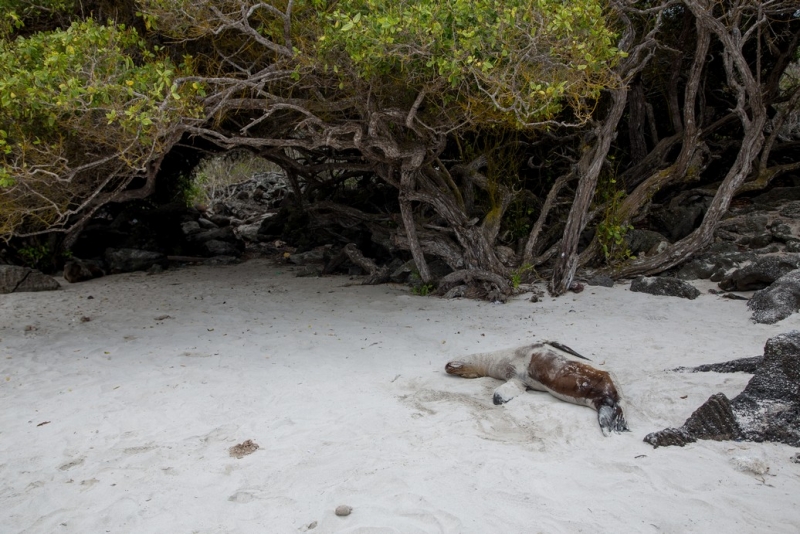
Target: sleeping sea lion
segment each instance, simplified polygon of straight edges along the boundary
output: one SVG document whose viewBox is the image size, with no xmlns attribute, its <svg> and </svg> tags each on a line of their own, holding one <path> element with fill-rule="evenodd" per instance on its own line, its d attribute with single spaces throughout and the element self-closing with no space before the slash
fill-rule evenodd
<svg viewBox="0 0 800 534">
<path fill-rule="evenodd" d="M 608 372 L 601 371 L 575 358 L 590 361 L 568 347 L 556 342 L 542 342 L 526 346 L 470 355 L 463 361 L 451 361 L 445 366 L 446 373 L 468 378 L 475 378 L 487 376 L 506 381 L 494 391 L 493 400 L 496 405 L 503 404 L 529 389 L 548 392 L 561 400 L 594 408 L 598 413 L 598 419 L 603 435 L 613 432 L 629 431 L 620 404 L 620 396 Z"/>
</svg>

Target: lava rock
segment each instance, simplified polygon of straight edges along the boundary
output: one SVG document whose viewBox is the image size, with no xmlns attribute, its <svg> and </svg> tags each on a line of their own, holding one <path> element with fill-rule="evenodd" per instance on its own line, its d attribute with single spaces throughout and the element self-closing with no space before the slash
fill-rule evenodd
<svg viewBox="0 0 800 534">
<path fill-rule="evenodd" d="M 608 287 L 610 288 L 614 286 L 614 280 L 610 276 L 604 275 L 596 275 L 586 281 L 587 285 L 594 286 Z"/>
<path fill-rule="evenodd" d="M 181 230 L 186 237 L 191 236 L 202 232 L 202 228 L 197 221 L 189 221 L 181 224 Z"/>
<path fill-rule="evenodd" d="M 676 274 L 677 279 L 685 280 L 708 279 L 713 273 L 719 269 L 715 262 L 713 262 L 707 259 L 695 259 L 685 263 Z"/>
<path fill-rule="evenodd" d="M 790 271 L 800 268 L 800 254 L 788 254 L 780 256 L 766 256 L 757 259 L 751 264 L 731 272 L 729 276 L 718 284 L 720 288 L 727 291 L 742 291 L 757 290 L 765 288 Z"/>
<path fill-rule="evenodd" d="M 740 372 L 754 374 L 758 367 L 763 361 L 763 356 L 757 356 L 744 358 L 713 364 L 706 364 L 690 368 L 683 367 L 675 369 L 675 371 L 702 372 L 735 373 Z"/>
<path fill-rule="evenodd" d="M 163 254 L 156 252 L 134 249 L 107 249 L 105 253 L 105 260 L 111 273 L 120 273 L 138 271 L 145 271 L 151 268 L 155 264 L 159 264 L 163 267 L 168 267 L 168 262 L 167 257 Z"/>
<path fill-rule="evenodd" d="M 670 428 L 646 435 L 644 441 L 656 447 L 674 445 L 682 446 L 698 439 L 764 441 L 785 443 L 796 447 L 800 447 L 800 331 L 795 330 L 769 339 L 766 344 L 763 358 L 756 367 L 754 375 L 742 392 L 731 401 L 722 392 L 714 395 L 691 415 L 681 428 Z"/>
<path fill-rule="evenodd" d="M 4 294 L 18 292 L 31 292 L 56 290 L 60 288 L 59 284 L 55 279 L 36 270 L 26 267 L 10 265 L 0 265 L 0 294 Z"/>
<path fill-rule="evenodd" d="M 784 319 L 800 309 L 800 269 L 796 269 L 781 277 L 768 287 L 755 293 L 748 303 L 748 307 L 753 311 L 752 318 L 756 323 L 767 324 L 773 324 Z"/>
<path fill-rule="evenodd" d="M 700 295 L 700 291 L 690 284 L 682 280 L 670 277 L 639 277 L 631 283 L 630 290 L 634 292 L 641 292 L 654 295 L 665 296 L 673 296 L 692 300 L 696 298 Z"/>
<path fill-rule="evenodd" d="M 204 251 L 210 256 L 240 256 L 242 253 L 241 247 L 234 243 L 215 239 L 205 242 L 203 245 Z"/>
<path fill-rule="evenodd" d="M 775 206 L 783 204 L 789 201 L 795 201 L 800 200 L 800 187 L 776 187 L 751 199 L 756 204 L 771 206 Z"/>
<path fill-rule="evenodd" d="M 779 213 L 781 216 L 793 219 L 800 219 L 800 201 L 794 201 L 788 203 L 781 207 Z"/>
<path fill-rule="evenodd" d="M 662 210 L 653 214 L 654 221 L 660 228 L 664 230 L 664 234 L 673 242 L 681 239 L 689 235 L 699 224 L 706 210 L 704 206 L 700 205 L 693 205 L 691 206 L 679 206 Z"/>
<path fill-rule="evenodd" d="M 71 283 L 76 283 L 85 281 L 104 276 L 105 273 L 99 261 L 85 261 L 74 257 L 66 262 L 64 268 L 63 275 L 66 280 Z"/>
<path fill-rule="evenodd" d="M 321 246 L 305 252 L 292 254 L 289 256 L 288 261 L 296 265 L 306 265 L 312 263 L 322 263 L 326 261 L 329 254 L 330 246 Z"/>
<path fill-rule="evenodd" d="M 649 256 L 660 252 L 669 245 L 667 238 L 655 231 L 640 229 L 635 229 L 628 232 L 625 236 L 625 240 L 630 251 L 634 255 L 639 255 L 643 253 Z"/>
</svg>

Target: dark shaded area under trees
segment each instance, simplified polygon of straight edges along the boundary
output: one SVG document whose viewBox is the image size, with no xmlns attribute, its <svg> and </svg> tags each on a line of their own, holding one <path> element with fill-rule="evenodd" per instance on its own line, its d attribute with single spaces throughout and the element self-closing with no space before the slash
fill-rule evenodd
<svg viewBox="0 0 800 534">
<path fill-rule="evenodd" d="M 172 93 L 196 104 L 169 115 L 142 141 L 150 147 L 127 168 L 128 148 L 98 150 L 94 167 L 92 146 L 78 147 L 82 159 L 59 166 L 58 178 L 88 190 L 67 201 L 64 217 L 19 217 L 3 234 L 12 249 L 50 235 L 52 247 L 71 247 L 86 224 L 104 206 L 152 196 L 157 187 L 172 189 L 180 166 L 196 163 L 195 148 L 207 152 L 245 149 L 283 168 L 293 192 L 263 234 L 289 234 L 306 248 L 328 242 L 348 255 L 364 253 L 382 264 L 392 257 L 413 258 L 423 283 L 436 283 L 430 262 L 443 261 L 453 272 L 444 279 L 447 287 L 466 281 L 495 294 L 509 292 L 511 277 L 548 276 L 551 294 L 560 296 L 570 288 L 579 270 L 602 271 L 615 278 L 657 274 L 681 264 L 714 242 L 714 233 L 732 202 L 780 184 L 797 185 L 800 139 L 784 133 L 800 106 L 800 15 L 795 1 L 611 1 L 602 3 L 603 20 L 615 34 L 612 56 L 596 65 L 575 65 L 575 56 L 554 57 L 547 47 L 583 39 L 592 46 L 593 26 L 553 30 L 544 41 L 510 42 L 514 63 L 491 57 L 467 59 L 448 75 L 443 66 L 424 66 L 441 58 L 429 49 L 398 52 L 383 41 L 386 63 L 358 57 L 378 40 L 365 25 L 373 19 L 367 3 L 281 2 L 271 4 L 243 1 L 189 3 L 122 2 L 116 11 L 98 1 L 93 12 L 133 26 L 177 65 L 186 54 L 195 59 L 173 78 Z M 660 230 L 655 211 L 664 206 L 689 206 L 693 202 L 702 208 L 690 228 L 656 253 L 630 258 L 622 239 L 629 228 Z M 524 109 L 529 89 L 518 84 L 536 74 L 573 77 L 577 94 L 544 84 L 541 113 Z M 4 184 L 2 209 L 30 209 L 19 192 L 26 177 L 13 175 L 15 151 L 4 156 L 12 181 Z M 83 10 L 63 11 L 51 18 L 40 16 L 16 34 L 66 25 L 93 10 L 85 1 Z M 122 178 L 111 182 L 86 172 L 112 169 Z M 169 92 L 152 108 L 164 111 L 178 101 Z M 525 34 L 524 19 L 509 15 L 509 24 Z M 371 281 L 385 281 L 377 264 Z M 473 66 L 478 62 L 497 62 L 490 68 Z M 454 1 L 453 18 L 463 17 Z"/>
</svg>

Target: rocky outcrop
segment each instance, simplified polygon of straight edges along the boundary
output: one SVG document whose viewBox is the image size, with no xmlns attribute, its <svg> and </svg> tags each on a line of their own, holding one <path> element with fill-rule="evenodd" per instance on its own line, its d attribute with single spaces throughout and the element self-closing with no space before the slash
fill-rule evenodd
<svg viewBox="0 0 800 534">
<path fill-rule="evenodd" d="M 631 253 L 636 256 L 640 256 L 645 255 L 649 256 L 657 254 L 663 251 L 669 245 L 669 241 L 661 234 L 654 231 L 642 229 L 635 229 L 628 232 L 624 238 Z"/>
<path fill-rule="evenodd" d="M 18 292 L 31 292 L 57 290 L 61 287 L 58 282 L 51 277 L 31 268 L 11 265 L 0 265 L 0 294 L 4 294 Z"/>
<path fill-rule="evenodd" d="M 783 254 L 776 256 L 766 256 L 758 258 L 751 264 L 733 271 L 723 280 L 719 284 L 720 288 L 727 291 L 745 291 L 762 289 L 768 286 L 784 275 L 800 267 L 800 254 Z"/>
<path fill-rule="evenodd" d="M 145 271 L 157 264 L 163 268 L 167 268 L 168 262 L 167 257 L 161 253 L 143 250 L 131 249 L 107 249 L 105 253 L 105 260 L 111 273 L 121 273 L 137 271 Z"/>
<path fill-rule="evenodd" d="M 641 292 L 654 295 L 665 296 L 671 296 L 690 299 L 691 300 L 697 298 L 700 294 L 699 290 L 685 281 L 669 277 L 639 277 L 631 283 L 630 290 L 634 292 Z"/>
<path fill-rule="evenodd" d="M 65 280 L 71 283 L 76 283 L 85 281 L 104 276 L 105 272 L 99 261 L 89 260 L 84 261 L 78 258 L 73 258 L 65 263 L 63 274 Z"/>
<path fill-rule="evenodd" d="M 800 269 L 796 269 L 781 277 L 768 287 L 755 293 L 748 303 L 748 307 L 753 311 L 752 318 L 755 322 L 765 324 L 773 324 L 784 319 L 800 309 Z"/>
<path fill-rule="evenodd" d="M 655 447 L 675 445 L 682 446 L 700 439 L 721 440 L 772 441 L 800 447 L 800 331 L 794 331 L 771 338 L 767 341 L 763 358 L 756 366 L 754 376 L 742 392 L 731 401 L 722 393 L 716 394 L 694 412 L 680 428 L 670 428 L 647 435 L 643 440 Z"/>
<path fill-rule="evenodd" d="M 738 373 L 736 372 L 751 373 L 755 373 L 758 367 L 763 361 L 763 356 L 743 358 L 714 364 L 705 364 L 690 368 L 681 367 L 674 370 L 676 371 L 699 372 Z"/>
</svg>

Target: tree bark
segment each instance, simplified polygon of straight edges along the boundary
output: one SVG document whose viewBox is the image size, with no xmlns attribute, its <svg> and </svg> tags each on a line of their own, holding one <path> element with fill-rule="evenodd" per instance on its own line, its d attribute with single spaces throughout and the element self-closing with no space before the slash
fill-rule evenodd
<svg viewBox="0 0 800 534">
<path fill-rule="evenodd" d="M 421 279 L 425 283 L 431 283 L 432 277 L 417 236 L 416 222 L 414 218 L 410 197 L 414 194 L 414 171 L 403 169 L 401 175 L 399 197 L 399 202 L 402 220 L 407 236 L 410 251 L 414 260 Z"/>
<path fill-rule="evenodd" d="M 597 140 L 595 146 L 587 151 L 578 163 L 579 182 L 574 200 L 567 221 L 553 273 L 549 286 L 550 293 L 554 296 L 559 296 L 567 292 L 573 280 L 578 264 L 577 248 L 580 235 L 585 227 L 588 210 L 595 192 L 598 178 L 626 104 L 627 96 L 627 89 L 623 87 L 611 92 L 612 103 L 608 116 L 597 129 Z"/>
<path fill-rule="evenodd" d="M 735 111 L 739 117 L 744 131 L 744 135 L 737 157 L 717 191 L 699 228 L 685 238 L 673 244 L 660 254 L 632 262 L 615 273 L 615 277 L 628 277 L 659 272 L 684 262 L 698 250 L 711 242 L 718 222 L 726 211 L 732 198 L 747 176 L 762 147 L 764 139 L 763 130 L 767 116 L 763 101 L 761 87 L 754 76 L 742 51 L 744 43 L 739 27 L 728 28 L 711 14 L 713 7 L 704 1 L 691 1 L 686 4 L 696 18 L 698 27 L 715 34 L 723 44 L 724 63 L 728 85 L 736 90 L 737 104 Z"/>
</svg>

